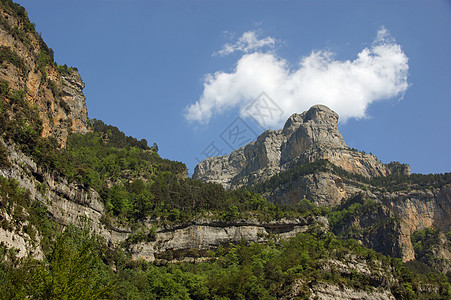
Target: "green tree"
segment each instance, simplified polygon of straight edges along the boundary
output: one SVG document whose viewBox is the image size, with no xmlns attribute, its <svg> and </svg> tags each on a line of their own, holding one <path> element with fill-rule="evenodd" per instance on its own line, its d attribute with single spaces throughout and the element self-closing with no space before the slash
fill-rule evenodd
<svg viewBox="0 0 451 300">
<path fill-rule="evenodd" d="M 102 261 L 102 243 L 96 236 L 92 235 L 87 227 L 79 229 L 72 225 L 69 225 L 64 232 L 58 236 L 50 252 L 46 255 L 43 263 L 37 268 L 30 270 L 32 277 L 30 294 L 34 297 L 40 299 L 108 299 L 115 289 L 115 284 L 108 268 Z"/>
</svg>

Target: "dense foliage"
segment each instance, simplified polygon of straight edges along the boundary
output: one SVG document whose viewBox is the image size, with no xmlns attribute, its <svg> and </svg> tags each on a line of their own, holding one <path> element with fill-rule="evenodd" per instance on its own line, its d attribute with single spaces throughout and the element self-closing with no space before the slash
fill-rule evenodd
<svg viewBox="0 0 451 300">
<path fill-rule="evenodd" d="M 365 189 L 372 188 L 380 189 L 391 192 L 403 190 L 414 190 L 412 189 L 422 190 L 436 188 L 451 183 L 451 173 L 422 175 L 424 174 L 413 174 L 409 175 L 395 174 L 368 178 L 358 174 L 351 173 L 340 167 L 334 165 L 327 160 L 322 159 L 311 163 L 302 164 L 273 176 L 264 182 L 251 187 L 251 191 L 262 193 L 271 191 L 279 187 L 293 182 L 303 176 L 320 172 L 329 172 L 339 176 L 345 180 L 349 180 Z"/>
<path fill-rule="evenodd" d="M 436 274 L 420 275 L 410 272 L 398 259 L 391 259 L 361 246 L 357 242 L 350 240 L 346 241 L 338 239 L 332 234 L 313 231 L 299 234 L 294 238 L 278 243 L 229 245 L 206 253 L 210 260 L 201 262 L 158 265 L 141 261 L 132 261 L 120 251 L 109 251 L 103 241 L 90 234 L 88 227 L 76 228 L 70 225 L 63 233 L 58 235 L 42 262 L 26 258 L 19 261 L 0 247 L 0 288 L 3 292 L 3 299 L 31 298 L 36 299 L 277 299 L 291 294 L 293 287 L 300 283 L 297 289 L 298 297 L 306 299 L 310 296 L 309 285 L 322 282 L 371 292 L 383 287 L 392 292 L 398 299 L 443 299 L 449 296 L 449 286 L 445 277 Z M 369 276 L 358 271 L 353 265 L 365 263 L 375 275 Z M 334 265 L 335 259 L 349 263 L 349 269 L 345 270 Z M 434 292 L 428 292 L 423 288 L 432 282 L 438 289 Z M 387 280 L 387 275 L 379 270 L 391 270 L 395 280 Z M 4 260 L 4 256 L 9 256 L 9 260 Z M 112 265 L 116 271 L 112 273 Z"/>
<path fill-rule="evenodd" d="M 372 292 L 381 286 L 390 290 L 399 299 L 432 299 L 449 297 L 449 285 L 445 277 L 438 274 L 419 275 L 411 272 L 398 260 L 383 256 L 360 245 L 356 241 L 339 239 L 333 234 L 313 227 L 308 231 L 286 241 L 271 240 L 266 244 L 252 244 L 226 245 L 207 251 L 192 249 L 184 251 L 169 251 L 157 255 L 163 265 L 133 260 L 120 249 L 106 244 L 103 239 L 93 234 L 88 220 L 80 220 L 80 224 L 63 227 L 57 224 L 43 205 L 30 197 L 27 191 L 19 187 L 17 181 L 0 177 L 0 225 L 2 230 L 27 239 L 35 251 L 20 259 L 15 251 L 0 244 L 0 298 L 5 299 L 277 299 L 290 294 L 294 286 L 299 285 L 299 297 L 306 298 L 310 295 L 308 285 L 323 282 Z M 314 207 L 306 198 L 291 206 L 282 206 L 269 203 L 257 192 L 265 192 L 313 172 L 330 171 L 345 178 L 373 186 L 394 190 L 401 188 L 428 188 L 450 182 L 450 174 L 430 175 L 395 176 L 370 180 L 349 173 L 323 160 L 299 166 L 276 176 L 249 191 L 245 189 L 226 191 L 221 185 L 202 182 L 188 178 L 185 164 L 160 158 L 157 144 L 150 147 L 145 139 L 140 140 L 127 136 L 117 128 L 96 120 L 91 121 L 92 132 L 83 135 L 75 134 L 69 136 L 66 149 L 60 149 L 54 138 L 42 138 L 42 125 L 37 108 L 27 103 L 25 90 L 12 89 L 6 81 L 0 81 L 0 168 L 11 167 L 6 147 L 13 146 L 34 160 L 38 166 L 35 177 L 49 171 L 57 181 L 63 180 L 85 189 L 96 189 L 104 201 L 106 212 L 102 219 L 107 224 L 122 222 L 136 230 L 120 245 L 124 248 L 141 241 L 149 242 L 156 240 L 157 228 L 138 228 L 143 219 L 151 218 L 156 222 L 186 222 L 198 217 L 216 218 L 227 221 L 242 218 L 255 218 L 268 221 L 285 217 L 296 217 L 328 212 Z M 48 67 L 55 67 L 60 74 L 66 75 L 76 70 L 65 65 L 58 67 L 54 61 L 53 50 L 47 46 L 28 18 L 25 9 L 9 0 L 1 0 L 0 7 L 17 18 L 19 26 L 11 26 L 5 18 L 0 18 L 0 27 L 35 53 L 36 66 L 43 75 L 41 84 L 46 84 L 57 100 L 61 100 L 61 89 L 58 83 L 47 78 Z M 378 207 L 375 203 L 357 196 L 327 214 L 333 229 L 342 226 L 358 214 L 368 213 Z M 1 46 L 0 51 L 0 63 L 11 64 L 25 75 L 29 71 L 27 65 L 12 48 Z M 434 232 L 416 233 L 413 238 L 415 250 L 427 257 L 430 249 L 424 246 L 434 238 Z M 353 267 L 355 262 L 363 263 L 379 275 L 370 277 Z M 36 189 L 44 195 L 48 186 L 42 178 L 36 182 Z M 351 264 L 350 270 L 344 271 L 333 265 L 333 260 Z M 182 259 L 191 258 L 193 263 L 167 263 L 174 258 Z M 36 260 L 32 257 L 42 250 L 43 260 Z M 33 36 L 39 44 L 39 52 L 34 49 Z M 68 113 L 70 108 L 63 101 L 60 105 Z M 426 293 L 429 285 L 437 288 Z M 394 281 L 387 280 L 386 276 L 394 276 Z"/>
<path fill-rule="evenodd" d="M 381 204 L 368 199 L 362 194 L 356 194 L 350 198 L 345 200 L 339 205 L 333 208 L 328 214 L 328 219 L 332 230 L 340 231 L 340 229 L 353 223 L 353 219 L 357 217 L 362 217 L 362 215 L 370 213 L 371 214 L 375 212 L 377 207 L 381 207 Z"/>
<path fill-rule="evenodd" d="M 205 183 L 187 177 L 186 167 L 183 163 L 162 159 L 157 152 L 157 146 L 148 147 L 145 140 L 139 141 L 131 137 L 126 136 L 114 126 L 105 125 L 102 121 L 92 120 L 92 126 L 95 131 L 83 135 L 75 134 L 69 137 L 67 148 L 64 154 L 66 165 L 62 171 L 65 176 L 99 191 L 105 202 L 108 212 L 107 221 L 114 217 L 123 221 L 139 220 L 146 217 L 157 218 L 172 222 L 185 221 L 205 212 L 215 212 L 219 218 L 232 219 L 242 216 L 243 212 L 253 211 L 261 217 L 265 216 L 271 218 L 283 214 L 281 209 L 269 203 L 260 195 L 243 190 L 227 191 L 219 184 Z M 287 215 L 290 210 L 284 210 Z"/>
<path fill-rule="evenodd" d="M 89 233 L 87 228 L 79 229 L 71 225 L 63 233 L 58 235 L 47 252 L 43 261 L 34 260 L 28 257 L 23 259 L 14 258 L 11 254 L 6 253 L 4 248 L 0 248 L 0 289 L 2 293 L 2 299 L 23 299 L 27 298 L 38 299 L 110 299 L 116 288 L 112 270 L 104 262 L 104 257 L 107 252 L 103 242 Z M 5 261 L 5 254 L 10 256 Z"/>
<path fill-rule="evenodd" d="M 449 253 L 451 252 L 451 230 L 446 233 L 442 232 L 440 229 L 432 227 L 426 227 L 413 233 L 411 239 L 415 255 L 417 261 L 422 263 L 437 270 L 444 271 L 451 266 L 451 261 L 448 261 L 438 254 L 441 249 Z M 451 271 L 448 271 L 447 275 L 451 281 Z"/>
</svg>

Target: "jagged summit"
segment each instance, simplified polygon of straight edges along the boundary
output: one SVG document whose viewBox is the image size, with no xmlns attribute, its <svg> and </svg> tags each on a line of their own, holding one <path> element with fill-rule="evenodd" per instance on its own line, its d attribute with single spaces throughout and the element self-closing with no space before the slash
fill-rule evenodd
<svg viewBox="0 0 451 300">
<path fill-rule="evenodd" d="M 391 168 L 392 164 L 386 165 L 382 163 L 373 155 L 359 152 L 348 147 L 338 129 L 338 114 L 324 105 L 316 105 L 301 114 L 296 113 L 289 117 L 283 128 L 277 131 L 267 130 L 258 137 L 256 141 L 234 151 L 230 155 L 208 158 L 197 165 L 194 171 L 193 177 L 205 181 L 221 183 L 228 188 L 238 184 L 252 184 L 264 181 L 273 175 L 298 165 L 316 161 L 322 159 L 326 159 L 348 171 L 368 177 L 388 175 L 395 171 L 406 174 L 410 174 L 410 168 L 406 165 L 402 165 L 402 168 Z"/>
<path fill-rule="evenodd" d="M 317 124 L 324 124 L 324 123 L 337 126 L 339 117 L 338 114 L 326 106 L 322 105 L 314 105 L 309 110 L 304 112 L 300 114 L 296 113 L 292 114 L 288 119 L 285 124 L 282 132 L 286 135 L 289 135 L 295 131 L 300 125 L 309 121 L 313 122 Z"/>
</svg>

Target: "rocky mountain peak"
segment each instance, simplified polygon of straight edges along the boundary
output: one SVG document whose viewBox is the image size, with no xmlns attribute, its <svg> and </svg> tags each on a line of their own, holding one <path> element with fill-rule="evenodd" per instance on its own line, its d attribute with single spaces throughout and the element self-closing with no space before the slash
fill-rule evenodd
<svg viewBox="0 0 451 300">
<path fill-rule="evenodd" d="M 311 122 L 318 124 L 327 124 L 333 127 L 337 128 L 338 121 L 339 115 L 326 106 L 322 105 L 314 105 L 309 110 L 301 114 L 296 113 L 292 114 L 286 122 L 283 130 L 283 134 L 290 135 L 299 128 L 300 125 L 304 123 Z"/>
<path fill-rule="evenodd" d="M 308 110 L 300 114 L 295 113 L 288 118 L 283 129 L 277 131 L 271 130 L 266 131 L 259 136 L 256 141 L 234 151 L 230 155 L 208 158 L 196 166 L 193 177 L 206 181 L 221 183 L 228 188 L 238 185 L 247 184 L 254 184 L 263 181 L 280 172 L 302 164 L 313 162 L 322 159 L 326 159 L 349 172 L 359 174 L 366 177 L 383 176 L 396 172 L 405 174 L 410 173 L 408 166 L 401 168 L 383 164 L 373 155 L 350 149 L 346 144 L 338 129 L 338 114 L 324 105 L 315 105 Z"/>
<path fill-rule="evenodd" d="M 310 120 L 316 123 L 326 123 L 337 124 L 339 118 L 338 114 L 326 106 L 324 105 L 313 105 L 309 110 L 305 112 L 304 118 L 304 122 L 310 121 Z"/>
</svg>

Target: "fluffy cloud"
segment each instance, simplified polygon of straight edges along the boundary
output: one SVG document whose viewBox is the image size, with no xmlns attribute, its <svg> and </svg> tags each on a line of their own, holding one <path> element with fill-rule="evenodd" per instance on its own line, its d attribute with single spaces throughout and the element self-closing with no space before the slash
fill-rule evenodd
<svg viewBox="0 0 451 300">
<path fill-rule="evenodd" d="M 273 48 L 276 42 L 274 38 L 270 37 L 266 37 L 262 39 L 259 39 L 257 33 L 254 31 L 249 31 L 245 33 L 238 39 L 236 43 L 232 44 L 225 44 L 223 48 L 212 55 L 220 55 L 222 56 L 230 54 L 237 51 L 247 53 L 255 51 L 266 47 Z"/>
<path fill-rule="evenodd" d="M 401 96 L 407 89 L 408 60 L 401 48 L 394 40 L 385 28 L 381 28 L 378 32 L 377 37 L 370 47 L 364 48 L 354 60 L 335 60 L 333 53 L 325 51 L 313 51 L 309 56 L 302 58 L 298 65 L 293 67 L 285 60 L 272 53 L 255 52 L 244 54 L 237 63 L 233 71 L 229 73 L 221 71 L 206 75 L 204 82 L 204 90 L 199 100 L 186 108 L 186 119 L 206 124 L 214 116 L 238 107 L 242 116 L 246 117 L 246 110 L 249 104 L 259 95 L 264 92 L 280 107 L 281 113 L 267 121 L 267 126 L 274 128 L 280 127 L 287 118 L 294 112 L 301 112 L 316 104 L 323 104 L 328 106 L 339 114 L 342 121 L 352 118 L 363 118 L 369 105 L 374 102 Z"/>
</svg>

